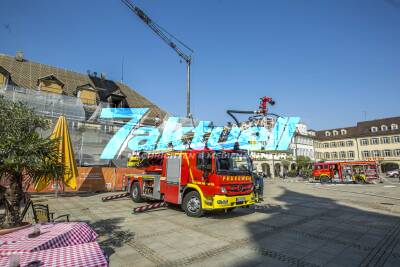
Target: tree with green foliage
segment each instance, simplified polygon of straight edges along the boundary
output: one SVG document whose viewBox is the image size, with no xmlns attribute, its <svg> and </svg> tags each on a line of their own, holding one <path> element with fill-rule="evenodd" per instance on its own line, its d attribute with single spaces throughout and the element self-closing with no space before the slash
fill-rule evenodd
<svg viewBox="0 0 400 267">
<path fill-rule="evenodd" d="M 298 169 L 307 169 L 311 168 L 312 162 L 310 158 L 306 156 L 299 156 L 296 158 L 296 162 Z"/>
<path fill-rule="evenodd" d="M 289 170 L 290 162 L 291 161 L 286 160 L 282 159 L 284 160 L 281 160 L 281 163 L 283 167 L 287 170 Z"/>
<path fill-rule="evenodd" d="M 24 195 L 23 187 L 23 183 L 30 184 L 35 183 L 40 177 L 47 177 L 48 179 L 61 176 L 63 167 L 58 161 L 59 157 L 57 146 L 57 140 L 41 137 L 38 131 L 48 129 L 50 121 L 38 115 L 31 109 L 20 103 L 15 103 L 5 99 L 0 95 L 0 178 L 5 190 L 3 198 L 5 203 L 6 216 L 4 224 L 5 227 L 14 227 L 20 225 L 22 219 L 20 213 L 20 203 Z"/>
<path fill-rule="evenodd" d="M 306 156 L 298 156 L 296 159 L 296 161 L 297 167 L 300 173 L 304 176 L 310 176 L 312 171 L 312 162 L 310 158 Z"/>
</svg>

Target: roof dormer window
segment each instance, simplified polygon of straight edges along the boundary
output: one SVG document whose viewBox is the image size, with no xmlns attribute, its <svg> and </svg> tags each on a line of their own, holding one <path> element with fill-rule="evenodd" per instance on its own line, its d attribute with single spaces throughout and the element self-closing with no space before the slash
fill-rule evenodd
<svg viewBox="0 0 400 267">
<path fill-rule="evenodd" d="M 2 67 L 0 65 L 0 89 L 6 88 L 7 85 L 9 80 L 10 80 L 10 73 Z"/>
<path fill-rule="evenodd" d="M 381 131 L 387 131 L 388 130 L 388 126 L 386 125 L 381 125 Z"/>
<path fill-rule="evenodd" d="M 45 76 L 41 78 L 39 78 L 37 83 L 38 87 L 39 90 L 42 91 L 53 93 L 62 94 L 63 92 L 64 83 L 58 79 L 55 75 L 51 74 L 52 75 Z"/>
<path fill-rule="evenodd" d="M 325 136 L 331 136 L 331 133 L 328 131 L 326 131 L 325 134 Z"/>
<path fill-rule="evenodd" d="M 334 130 L 333 133 L 334 136 L 336 136 L 340 133 L 336 130 Z"/>
<path fill-rule="evenodd" d="M 86 84 L 77 87 L 76 92 L 77 97 L 80 98 L 80 99 L 83 104 L 90 105 L 96 105 L 97 103 L 97 93 L 95 89 L 90 84 Z"/>
<path fill-rule="evenodd" d="M 398 124 L 393 123 L 392 125 L 391 123 L 391 130 L 397 130 L 398 128 Z"/>
<path fill-rule="evenodd" d="M 378 127 L 373 126 L 372 128 L 371 126 L 371 132 L 377 132 L 378 131 Z"/>
<path fill-rule="evenodd" d="M 113 107 L 121 108 L 126 107 L 127 107 L 126 97 L 127 96 L 118 89 L 114 91 L 107 97 L 107 99 L 108 103 Z"/>
<path fill-rule="evenodd" d="M 341 135 L 346 135 L 347 134 L 347 130 L 343 129 L 341 129 Z"/>
</svg>

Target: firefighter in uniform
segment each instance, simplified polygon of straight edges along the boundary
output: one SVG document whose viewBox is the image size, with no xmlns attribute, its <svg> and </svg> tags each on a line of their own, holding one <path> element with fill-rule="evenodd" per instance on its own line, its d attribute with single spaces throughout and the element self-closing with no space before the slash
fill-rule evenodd
<svg viewBox="0 0 400 267">
<path fill-rule="evenodd" d="M 254 193 L 256 200 L 258 203 L 263 201 L 263 193 L 264 185 L 263 176 L 259 175 L 257 172 L 253 171 L 252 175 L 253 179 L 254 189 Z"/>
</svg>

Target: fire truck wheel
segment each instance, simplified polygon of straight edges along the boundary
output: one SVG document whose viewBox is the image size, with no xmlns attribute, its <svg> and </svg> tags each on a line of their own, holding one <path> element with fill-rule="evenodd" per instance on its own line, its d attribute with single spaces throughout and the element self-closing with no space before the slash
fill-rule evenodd
<svg viewBox="0 0 400 267">
<path fill-rule="evenodd" d="M 320 179 L 320 183 L 328 183 L 329 181 L 329 177 L 325 176 L 321 176 Z"/>
<path fill-rule="evenodd" d="M 130 194 L 133 201 L 137 203 L 140 203 L 144 201 L 142 197 L 141 196 L 139 183 L 135 182 L 134 184 L 133 182 L 131 189 Z"/>
<path fill-rule="evenodd" d="M 196 191 L 192 191 L 185 195 L 185 196 L 183 200 L 183 208 L 186 214 L 191 217 L 200 217 L 204 214 L 204 210 L 202 208 L 201 199 L 200 194 Z"/>
<path fill-rule="evenodd" d="M 357 177 L 355 181 L 356 184 L 364 184 L 365 183 L 364 179 L 360 178 L 362 177 Z"/>
</svg>

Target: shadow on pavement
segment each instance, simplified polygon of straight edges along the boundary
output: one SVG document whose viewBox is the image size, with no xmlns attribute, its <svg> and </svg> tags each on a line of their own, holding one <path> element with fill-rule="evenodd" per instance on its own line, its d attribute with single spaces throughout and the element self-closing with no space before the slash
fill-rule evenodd
<svg viewBox="0 0 400 267">
<path fill-rule="evenodd" d="M 88 221 L 85 223 L 89 223 L 96 233 L 101 237 L 98 241 L 99 244 L 109 257 L 111 255 L 115 252 L 115 248 L 123 247 L 124 243 L 131 241 L 133 238 L 134 240 L 135 233 L 126 230 L 122 230 L 122 227 L 118 225 L 126 219 L 121 217 L 119 218 L 114 218 L 99 220 L 93 223 Z"/>
<path fill-rule="evenodd" d="M 387 215 L 342 205 L 328 198 L 318 197 L 300 193 L 281 188 L 284 192 L 274 199 L 282 203 L 281 205 L 260 207 L 254 211 L 259 214 L 260 220 L 248 222 L 247 227 L 251 237 L 237 246 L 238 249 L 251 249 L 251 256 L 245 257 L 238 266 L 276 266 L 280 265 L 313 266 L 400 266 L 400 217 Z"/>
</svg>

